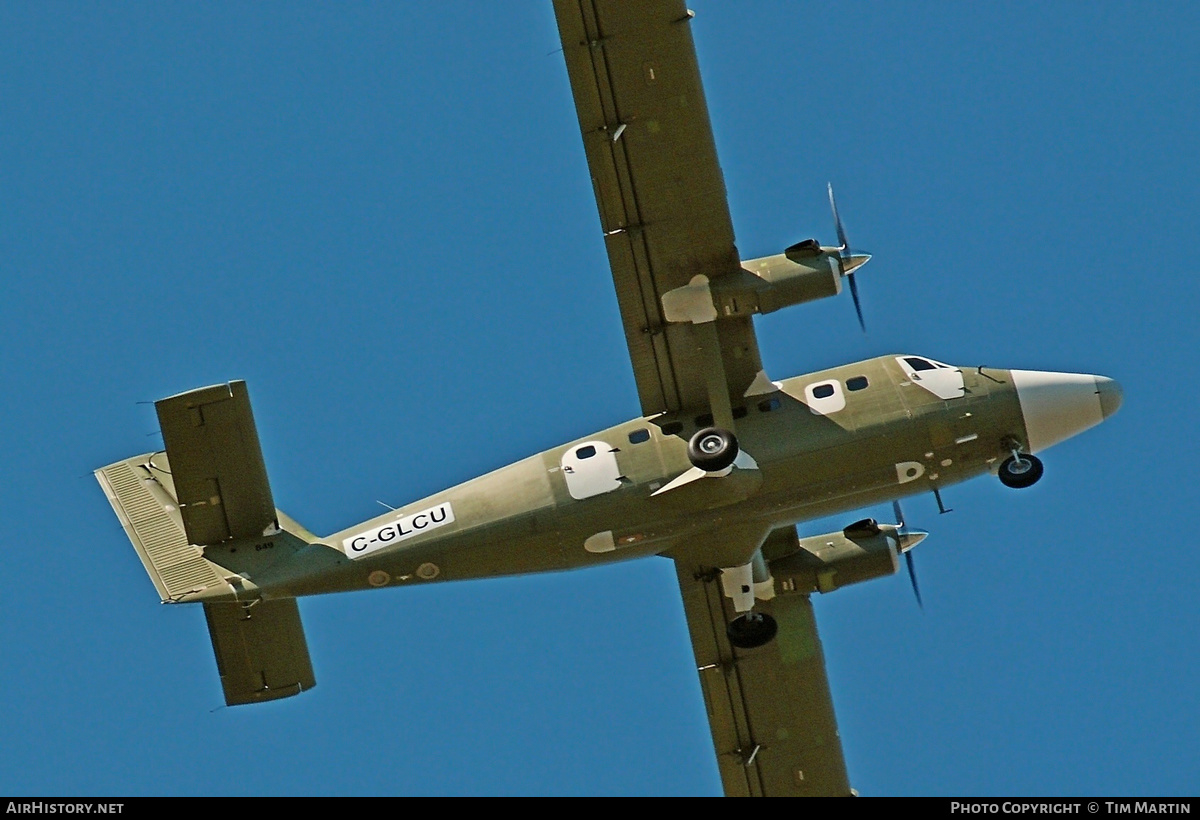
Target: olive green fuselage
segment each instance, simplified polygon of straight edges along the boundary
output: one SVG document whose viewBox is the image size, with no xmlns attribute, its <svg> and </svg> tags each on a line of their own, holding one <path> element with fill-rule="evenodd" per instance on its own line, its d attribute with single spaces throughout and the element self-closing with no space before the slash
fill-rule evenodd
<svg viewBox="0 0 1200 820">
<path fill-rule="evenodd" d="M 723 540 L 712 531 L 734 527 L 734 551 L 704 557 L 717 567 L 750 561 L 735 545 L 760 541 L 771 529 L 848 511 L 947 486 L 990 471 L 1025 434 L 1021 407 L 1008 370 L 950 369 L 962 377 L 961 395 L 945 400 L 915 381 L 896 356 L 886 356 L 779 382 L 777 391 L 747 397 L 734 406 L 737 442 L 758 467 L 735 466 L 727 476 L 706 476 L 675 487 L 667 486 L 691 469 L 686 442 L 696 430 L 712 424 L 705 416 L 668 415 L 635 419 L 524 460 L 324 538 L 300 537 L 323 544 L 315 557 L 309 549 L 299 572 L 278 564 L 253 579 L 260 595 L 278 597 L 569 569 L 660 553 L 678 554 Z M 738 537 L 752 530 L 761 536 Z"/>
</svg>

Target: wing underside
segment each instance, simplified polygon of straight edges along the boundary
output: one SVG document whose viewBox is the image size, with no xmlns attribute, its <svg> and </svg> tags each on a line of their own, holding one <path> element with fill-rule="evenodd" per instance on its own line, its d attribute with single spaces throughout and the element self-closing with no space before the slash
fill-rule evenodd
<svg viewBox="0 0 1200 820">
<path fill-rule="evenodd" d="M 750 317 L 723 317 L 701 324 L 666 321 L 662 297 L 703 277 L 708 281 L 740 274 L 740 264 L 690 29 L 691 15 L 682 0 L 554 0 L 555 10 L 606 246 L 644 416 L 710 406 L 710 371 L 721 371 L 729 394 L 740 398 L 762 366 Z"/>
<path fill-rule="evenodd" d="M 743 276 L 691 34 L 692 14 L 681 0 L 553 0 L 562 46 L 643 414 L 649 416 L 710 409 L 718 424 L 731 425 L 733 410 L 763 370 L 751 317 L 736 309 L 719 312 L 709 290 Z M 730 795 L 836 795 L 850 792 L 811 604 L 805 595 L 790 595 L 759 603 L 756 608 L 777 618 L 778 638 L 759 649 L 735 650 L 728 641 L 725 627 L 736 615 L 712 566 L 698 566 L 698 556 L 724 554 L 730 532 L 704 550 L 693 544 L 675 562 L 725 791 Z"/>
<path fill-rule="evenodd" d="M 756 604 L 755 610 L 773 616 L 778 624 L 777 638 L 760 648 L 745 650 L 733 648 L 726 635 L 726 625 L 736 616 L 730 599 L 723 594 L 720 579 L 710 570 L 677 558 L 676 569 L 725 794 L 729 796 L 831 796 L 851 794 L 812 604 L 806 594 L 785 594 Z"/>
</svg>

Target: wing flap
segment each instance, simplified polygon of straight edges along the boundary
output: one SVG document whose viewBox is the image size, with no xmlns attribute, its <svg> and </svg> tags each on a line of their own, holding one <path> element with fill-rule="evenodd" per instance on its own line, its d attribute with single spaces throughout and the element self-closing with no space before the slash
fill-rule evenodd
<svg viewBox="0 0 1200 820">
<path fill-rule="evenodd" d="M 190 543 L 200 545 L 214 544 L 238 538 L 253 538 L 278 528 L 275 509 L 245 382 L 234 382 L 193 390 L 155 402 L 183 522 Z"/>
<path fill-rule="evenodd" d="M 792 594 L 757 602 L 754 609 L 773 616 L 780 627 L 776 638 L 763 647 L 744 651 L 731 646 L 726 635 L 726 624 L 735 617 L 731 601 L 723 595 L 718 577 L 681 559 L 676 560 L 677 573 L 724 789 L 727 796 L 830 796 L 851 794 L 812 605 L 806 595 Z"/>
<path fill-rule="evenodd" d="M 259 600 L 250 605 L 238 603 L 205 603 L 204 608 L 227 706 L 267 701 L 296 695 L 315 686 L 315 679 L 296 599 Z"/>
</svg>

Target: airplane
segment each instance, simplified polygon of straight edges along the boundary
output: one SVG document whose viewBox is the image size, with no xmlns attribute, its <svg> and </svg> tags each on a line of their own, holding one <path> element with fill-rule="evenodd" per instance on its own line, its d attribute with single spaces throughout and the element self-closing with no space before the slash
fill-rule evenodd
<svg viewBox="0 0 1200 820">
<path fill-rule="evenodd" d="M 561 42 L 641 406 L 640 415 L 326 536 L 318 536 L 275 507 L 247 388 L 241 380 L 187 391 L 155 402 L 165 448 L 100 467 L 95 474 L 164 603 L 202 604 L 227 705 L 243 705 L 290 697 L 316 686 L 297 601 L 302 596 L 581 568 L 651 555 L 674 561 L 723 787 L 727 795 L 843 795 L 851 792 L 810 596 L 899 572 L 902 555 L 919 601 L 912 551 L 928 534 L 907 526 L 898 499 L 929 492 L 990 473 L 1011 489 L 1027 488 L 1043 477 L 1042 451 L 1113 416 L 1123 401 L 1119 383 L 1100 375 L 954 366 L 924 355 L 897 353 L 777 381 L 763 370 L 752 317 L 849 291 L 860 324 L 865 325 L 856 277 L 871 256 L 851 247 L 829 186 L 836 246 L 803 239 L 773 256 L 743 261 L 738 254 L 690 29 L 693 16 L 682 0 L 553 0 Z M 892 502 L 896 523 L 861 518 L 832 533 L 800 535 L 798 524 Z"/>
</svg>

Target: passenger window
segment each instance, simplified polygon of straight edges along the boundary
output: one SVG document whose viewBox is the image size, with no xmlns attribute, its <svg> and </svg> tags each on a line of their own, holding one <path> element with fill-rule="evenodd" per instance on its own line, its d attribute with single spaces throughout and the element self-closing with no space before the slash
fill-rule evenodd
<svg viewBox="0 0 1200 820">
<path fill-rule="evenodd" d="M 585 447 L 579 448 L 576 452 L 576 457 L 580 459 L 585 459 L 590 458 L 596 455 L 596 448 L 590 445 Z"/>
<path fill-rule="evenodd" d="M 837 412 L 845 408 L 846 400 L 841 388 L 841 382 L 834 380 L 830 380 L 813 384 L 805 388 L 806 402 L 813 413 L 819 415 L 826 415 Z"/>
<path fill-rule="evenodd" d="M 673 436 L 671 435 L 676 435 L 682 431 L 683 425 L 681 422 L 675 421 L 663 425 L 661 429 L 664 435 Z"/>
<path fill-rule="evenodd" d="M 650 432 L 646 429 L 642 428 L 629 433 L 628 438 L 629 442 L 633 444 L 642 443 L 650 439 Z"/>
<path fill-rule="evenodd" d="M 857 376 L 846 381 L 847 390 L 854 391 L 862 390 L 868 387 L 868 379 L 864 376 Z"/>
<path fill-rule="evenodd" d="M 713 425 L 714 419 L 712 414 L 703 414 L 694 418 L 694 421 L 697 427 L 708 427 Z"/>
<path fill-rule="evenodd" d="M 770 412 L 779 409 L 781 406 L 780 398 L 774 397 L 763 401 L 757 405 L 760 412 Z"/>
<path fill-rule="evenodd" d="M 744 418 L 747 414 L 747 408 L 744 406 L 739 406 L 732 409 L 732 415 L 734 419 L 739 419 Z"/>
</svg>

